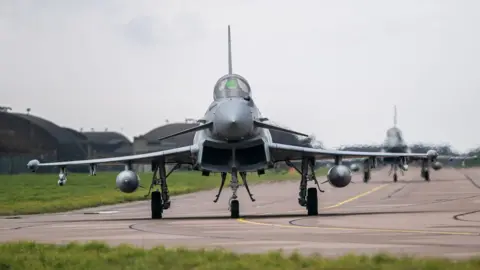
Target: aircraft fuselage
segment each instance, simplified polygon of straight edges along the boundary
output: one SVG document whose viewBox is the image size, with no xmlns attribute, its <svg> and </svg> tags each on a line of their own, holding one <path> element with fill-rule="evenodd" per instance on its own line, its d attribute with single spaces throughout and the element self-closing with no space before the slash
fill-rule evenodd
<svg viewBox="0 0 480 270">
<path fill-rule="evenodd" d="M 194 138 L 194 144 L 198 146 L 195 169 L 216 172 L 227 172 L 235 169 L 238 171 L 256 171 L 273 167 L 267 145 L 273 140 L 268 129 L 255 127 L 254 121 L 259 121 L 261 115 L 259 110 L 251 98 L 232 97 L 216 99 L 212 102 L 204 116 L 204 121 L 213 123 L 211 128 L 202 130 L 196 132 Z"/>
<path fill-rule="evenodd" d="M 410 151 L 409 147 L 406 145 L 396 145 L 394 146 L 389 146 L 385 147 L 383 151 L 389 153 L 409 153 Z M 388 164 L 398 164 L 404 162 L 406 165 L 407 161 L 408 160 L 404 160 L 402 161 L 400 157 L 396 158 L 389 158 L 385 157 L 384 159 L 383 157 L 383 163 Z"/>
</svg>

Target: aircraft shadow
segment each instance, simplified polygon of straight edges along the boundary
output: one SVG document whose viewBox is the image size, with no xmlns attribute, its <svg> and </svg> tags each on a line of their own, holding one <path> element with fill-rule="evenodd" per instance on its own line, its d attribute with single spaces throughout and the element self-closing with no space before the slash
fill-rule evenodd
<svg viewBox="0 0 480 270">
<path fill-rule="evenodd" d="M 311 218 L 334 217 L 363 216 L 367 216 L 391 214 L 414 214 L 435 213 L 450 212 L 452 211 L 440 210 L 425 210 L 423 211 L 379 211 L 357 212 L 331 213 L 320 213 L 316 216 L 308 216 L 304 213 L 276 214 L 241 215 L 240 218 L 252 220 L 259 219 L 270 219 L 293 218 Z M 183 220 L 228 220 L 233 218 L 227 215 L 222 216 L 218 215 L 219 216 L 196 216 L 174 217 L 164 217 L 163 219 L 155 220 L 148 217 L 142 218 L 120 218 L 90 219 L 61 220 L 46 221 L 49 223 L 59 223 L 104 222 L 112 222 L 119 221 L 117 222 L 133 221 L 148 221 L 157 222 Z"/>
<path fill-rule="evenodd" d="M 464 178 L 461 178 L 457 179 L 437 179 L 439 180 L 433 179 L 432 178 L 430 182 L 428 182 L 424 180 L 398 180 L 396 183 L 399 184 L 419 184 L 426 183 L 440 182 L 444 183 L 449 182 L 468 181 L 469 180 Z M 393 180 L 382 180 L 376 181 L 372 179 L 372 180 L 367 183 L 365 183 L 362 181 L 356 181 L 355 184 L 368 184 L 372 183 L 377 184 L 384 184 L 395 183 Z"/>
</svg>

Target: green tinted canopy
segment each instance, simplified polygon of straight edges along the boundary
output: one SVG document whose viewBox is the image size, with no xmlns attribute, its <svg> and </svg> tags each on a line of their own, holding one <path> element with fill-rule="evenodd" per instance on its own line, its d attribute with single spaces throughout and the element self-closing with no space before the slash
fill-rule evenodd
<svg viewBox="0 0 480 270">
<path fill-rule="evenodd" d="M 226 85 L 225 86 L 230 89 L 234 89 L 238 88 L 237 80 L 235 79 L 229 79 L 226 83 Z"/>
</svg>

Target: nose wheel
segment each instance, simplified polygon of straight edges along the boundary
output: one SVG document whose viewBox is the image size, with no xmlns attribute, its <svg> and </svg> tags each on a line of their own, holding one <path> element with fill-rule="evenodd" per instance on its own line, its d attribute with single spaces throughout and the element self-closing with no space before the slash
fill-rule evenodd
<svg viewBox="0 0 480 270">
<path fill-rule="evenodd" d="M 398 168 L 398 164 L 394 163 L 396 164 L 392 164 L 391 167 L 390 172 L 389 170 L 389 175 L 391 175 L 393 171 L 393 180 L 395 182 L 399 181 L 398 180 L 398 176 L 397 174 Z"/>
<path fill-rule="evenodd" d="M 240 215 L 238 214 L 240 213 L 239 202 L 239 201 L 235 199 L 230 202 L 230 210 L 231 218 L 239 218 Z"/>
<path fill-rule="evenodd" d="M 234 169 L 231 173 L 231 177 L 230 186 L 232 190 L 232 195 L 229 201 L 229 207 L 231 218 L 240 218 L 240 210 L 238 198 L 237 191 L 240 185 L 239 183 L 238 174 L 240 174 L 241 178 L 249 196 L 252 202 L 255 202 L 255 199 L 250 191 L 247 180 L 247 176 L 246 172 L 238 172 Z M 221 172 L 221 184 L 218 192 L 214 200 L 215 204 L 218 201 L 225 183 L 227 174 L 226 172 Z"/>
</svg>

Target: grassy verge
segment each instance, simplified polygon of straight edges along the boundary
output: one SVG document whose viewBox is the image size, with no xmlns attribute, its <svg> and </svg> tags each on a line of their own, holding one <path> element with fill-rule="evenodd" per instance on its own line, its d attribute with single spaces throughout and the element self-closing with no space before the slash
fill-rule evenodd
<svg viewBox="0 0 480 270">
<path fill-rule="evenodd" d="M 111 269 L 211 269 L 351 269 L 359 270 L 366 269 L 412 270 L 417 269 L 427 269 L 431 270 L 440 269 L 456 270 L 465 269 L 480 269 L 480 259 L 473 259 L 458 261 L 453 261 L 445 259 L 427 259 L 403 257 L 396 257 L 384 254 L 380 254 L 373 256 L 359 256 L 349 255 L 334 259 L 323 258 L 319 256 L 304 257 L 297 254 L 286 256 L 278 252 L 272 252 L 264 254 L 256 254 L 240 255 L 220 250 L 207 251 L 203 250 L 191 251 L 184 249 L 167 249 L 160 247 L 148 250 L 126 246 L 110 247 L 98 242 L 94 242 L 83 245 L 73 243 L 63 246 L 24 242 L 0 244 L 0 269 L 100 269 L 104 270 Z"/>
<path fill-rule="evenodd" d="M 143 200 L 147 190 L 142 188 L 131 194 L 125 194 L 115 189 L 115 180 L 117 173 L 111 172 L 101 172 L 96 176 L 90 176 L 83 174 L 69 174 L 67 184 L 61 187 L 56 185 L 58 176 L 54 174 L 36 174 L 4 175 L 0 176 L 1 187 L 0 192 L 0 215 L 11 215 L 59 212 L 77 209 L 132 201 Z M 201 176 L 200 172 L 175 172 L 168 179 L 170 195 L 178 195 L 218 187 L 220 183 L 220 176 L 212 174 L 208 177 Z M 298 179 L 300 175 L 287 173 L 286 174 L 269 172 L 259 177 L 257 174 L 248 174 L 249 183 L 253 184 L 268 180 L 283 180 Z M 140 174 L 142 187 L 148 188 L 151 182 L 151 173 Z"/>
</svg>

